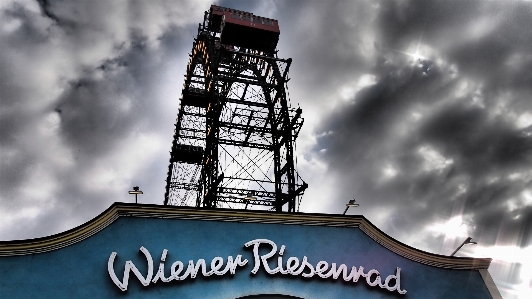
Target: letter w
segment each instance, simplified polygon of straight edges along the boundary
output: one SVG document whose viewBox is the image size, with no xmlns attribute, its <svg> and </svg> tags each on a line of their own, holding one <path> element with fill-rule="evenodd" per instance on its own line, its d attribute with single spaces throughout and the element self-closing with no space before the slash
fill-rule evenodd
<svg viewBox="0 0 532 299">
<path fill-rule="evenodd" d="M 153 275 L 153 261 L 150 253 L 145 247 L 141 247 L 140 250 L 145 256 L 147 260 L 148 264 L 148 272 L 146 277 L 144 277 L 133 263 L 132 261 L 126 261 L 123 278 L 123 283 L 117 277 L 114 270 L 114 260 L 117 255 L 117 252 L 112 252 L 109 258 L 108 263 L 108 271 L 110 276 L 112 280 L 122 291 L 126 291 L 128 286 L 129 276 L 130 271 L 132 271 L 142 284 L 142 285 L 147 286 L 150 284 L 151 279 Z"/>
</svg>

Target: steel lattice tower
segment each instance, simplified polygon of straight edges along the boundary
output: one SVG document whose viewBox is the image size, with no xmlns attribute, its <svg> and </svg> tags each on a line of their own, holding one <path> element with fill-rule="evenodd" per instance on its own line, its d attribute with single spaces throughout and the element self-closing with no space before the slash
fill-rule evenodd
<svg viewBox="0 0 532 299">
<path fill-rule="evenodd" d="M 308 185 L 297 174 L 294 158 L 295 141 L 303 123 L 300 108 L 294 109 L 289 106 L 286 86 L 291 59 L 279 59 L 275 50 L 279 35 L 279 28 L 276 20 L 259 17 L 249 13 L 212 5 L 205 15 L 203 23 L 198 25 L 198 33 L 194 41 L 186 74 L 171 152 L 164 205 L 191 205 L 199 207 L 256 208 L 293 212 L 297 211 L 301 197 Z"/>
</svg>

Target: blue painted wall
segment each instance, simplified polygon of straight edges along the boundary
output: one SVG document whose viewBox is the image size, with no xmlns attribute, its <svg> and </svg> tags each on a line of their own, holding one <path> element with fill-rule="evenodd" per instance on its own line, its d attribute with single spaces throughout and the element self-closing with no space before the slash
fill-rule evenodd
<svg viewBox="0 0 532 299">
<path fill-rule="evenodd" d="M 417 263 L 392 253 L 371 239 L 357 228 L 326 227 L 254 223 L 239 223 L 208 221 L 121 217 L 107 228 L 88 239 L 62 249 L 45 253 L 22 256 L 0 257 L 0 298 L 210 298 L 231 299 L 254 294 L 285 294 L 308 299 L 343 298 L 491 298 L 487 289 L 478 271 L 441 269 Z M 404 296 L 378 287 L 369 287 L 362 276 L 357 283 L 315 277 L 309 278 L 287 275 L 269 275 L 262 269 L 255 275 L 250 274 L 254 264 L 252 249 L 242 246 L 252 239 L 270 239 L 280 246 L 285 244 L 284 262 L 291 256 L 296 256 L 301 261 L 305 254 L 312 265 L 322 260 L 355 267 L 363 266 L 366 272 L 371 269 L 377 269 L 383 278 L 395 272 L 396 266 L 401 268 L 401 288 L 408 290 Z M 138 250 L 142 246 L 148 249 L 154 259 L 154 276 L 157 271 L 163 249 L 169 249 L 166 261 L 167 277 L 171 263 L 180 259 L 186 266 L 189 260 L 205 259 L 208 265 L 215 256 L 224 257 L 240 255 L 249 260 L 247 265 L 237 268 L 235 276 L 229 275 L 204 277 L 200 274 L 194 279 L 164 283 L 160 281 L 144 287 L 131 272 L 128 291 L 121 291 L 112 281 L 107 270 L 107 262 L 112 251 L 118 253 L 114 266 L 117 276 L 121 281 L 125 262 L 131 259 L 143 274 L 147 269 L 145 256 Z M 275 260 L 270 263 L 273 268 L 277 265 Z"/>
</svg>

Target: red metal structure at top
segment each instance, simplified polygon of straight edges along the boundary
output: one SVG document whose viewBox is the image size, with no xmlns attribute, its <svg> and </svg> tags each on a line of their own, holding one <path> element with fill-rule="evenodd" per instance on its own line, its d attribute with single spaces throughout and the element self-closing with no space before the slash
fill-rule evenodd
<svg viewBox="0 0 532 299">
<path fill-rule="evenodd" d="M 210 9 L 210 18 L 209 22 L 211 31 L 220 32 L 220 40 L 222 44 L 240 47 L 267 52 L 273 52 L 277 46 L 280 32 L 277 20 L 257 16 L 247 12 L 212 5 Z"/>
</svg>

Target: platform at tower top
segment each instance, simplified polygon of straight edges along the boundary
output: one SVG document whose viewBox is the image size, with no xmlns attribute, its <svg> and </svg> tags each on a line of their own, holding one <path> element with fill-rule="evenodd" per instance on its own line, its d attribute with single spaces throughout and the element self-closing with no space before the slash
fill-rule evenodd
<svg viewBox="0 0 532 299">
<path fill-rule="evenodd" d="M 270 53 L 274 51 L 278 43 L 280 31 L 278 21 L 273 19 L 257 16 L 251 13 L 243 11 L 212 5 L 210 11 L 209 29 L 213 32 L 220 33 L 220 39 L 222 44 L 229 45 L 262 51 Z"/>
</svg>

